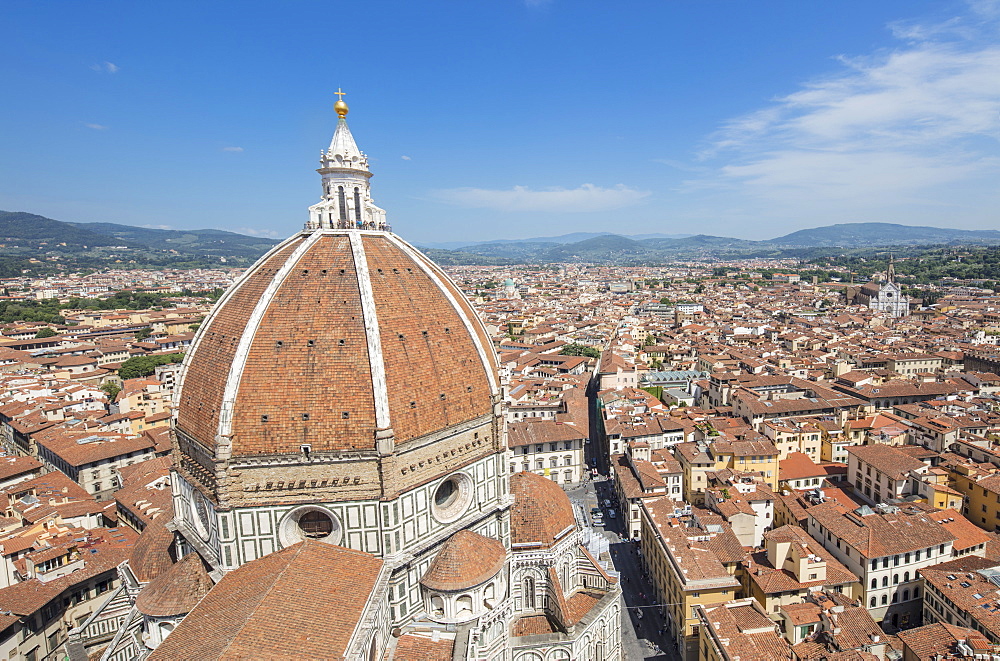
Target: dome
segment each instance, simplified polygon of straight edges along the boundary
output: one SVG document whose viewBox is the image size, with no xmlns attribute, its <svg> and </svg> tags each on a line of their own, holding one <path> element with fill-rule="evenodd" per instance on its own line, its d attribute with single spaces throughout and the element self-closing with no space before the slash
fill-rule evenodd
<svg viewBox="0 0 1000 661">
<path fill-rule="evenodd" d="M 442 546 L 420 581 L 423 586 L 431 590 L 449 592 L 465 590 L 475 587 L 494 577 L 503 567 L 506 561 L 506 550 L 501 542 L 468 530 L 461 530 L 448 539 Z"/>
<path fill-rule="evenodd" d="M 512 474 L 510 484 L 514 502 L 511 511 L 511 542 L 516 545 L 534 545 L 548 548 L 575 528 L 575 520 L 571 503 L 567 495 L 559 485 L 545 477 L 529 472 L 524 471 Z"/>
<path fill-rule="evenodd" d="M 210 454 L 210 460 L 300 454 L 306 446 L 313 455 L 375 449 L 377 438 L 392 437 L 397 445 L 493 412 L 493 396 L 497 392 L 496 359 L 489 337 L 464 295 L 437 266 L 408 244 L 389 232 L 319 228 L 296 234 L 265 255 L 228 290 L 201 325 L 185 362 L 174 427 L 182 454 L 196 454 L 184 448 L 192 440 Z"/>
<path fill-rule="evenodd" d="M 149 582 L 174 565 L 174 535 L 166 528 L 165 524 L 154 520 L 150 522 L 140 535 L 129 556 L 129 566 L 137 580 L 142 583 Z"/>
<path fill-rule="evenodd" d="M 153 617 L 172 617 L 184 615 L 190 612 L 215 584 L 207 573 L 199 554 L 192 552 L 155 578 L 139 593 L 135 603 L 137 609 L 145 615 Z"/>
</svg>

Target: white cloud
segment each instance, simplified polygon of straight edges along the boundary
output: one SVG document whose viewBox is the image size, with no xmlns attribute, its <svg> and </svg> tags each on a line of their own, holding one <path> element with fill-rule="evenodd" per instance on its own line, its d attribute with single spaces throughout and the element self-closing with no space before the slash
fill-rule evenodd
<svg viewBox="0 0 1000 661">
<path fill-rule="evenodd" d="M 890 25 L 893 35 L 904 42 L 894 49 L 865 56 L 837 57 L 842 69 L 835 75 L 806 82 L 798 90 L 722 126 L 699 156 L 715 165 L 713 175 L 689 182 L 689 189 L 719 186 L 776 202 L 801 203 L 803 210 L 834 203 L 857 212 L 900 203 L 944 204 L 958 187 L 995 201 L 995 179 L 1000 173 L 1000 47 L 996 41 L 997 25 L 986 20 L 997 2 L 981 2 L 973 15 L 934 24 L 915 21 Z"/>
<path fill-rule="evenodd" d="M 412 160 L 410 156 L 406 155 L 402 155 L 401 158 L 403 160 L 408 161 Z"/>
<path fill-rule="evenodd" d="M 273 230 L 252 228 L 248 227 L 241 227 L 229 231 L 251 236 L 269 238 L 278 238 L 283 235 Z"/>
<path fill-rule="evenodd" d="M 104 125 L 93 123 L 85 123 L 84 126 L 91 129 L 101 131 L 106 130 L 110 127 Z"/>
<path fill-rule="evenodd" d="M 662 164 L 681 171 L 701 173 L 710 171 L 708 167 L 700 165 L 693 165 L 679 160 L 664 158 L 654 158 L 651 162 Z"/>
<path fill-rule="evenodd" d="M 609 189 L 588 183 L 574 189 L 554 188 L 535 191 L 519 185 L 509 190 L 494 190 L 474 188 L 463 188 L 434 191 L 432 196 L 445 202 L 471 208 L 487 208 L 505 211 L 576 212 L 605 211 L 633 205 L 648 196 L 650 192 L 637 190 L 620 184 Z"/>
<path fill-rule="evenodd" d="M 98 64 L 91 65 L 92 70 L 104 73 L 108 73 L 112 74 L 117 73 L 120 69 L 119 65 L 106 61 Z"/>
<path fill-rule="evenodd" d="M 237 146 L 228 146 L 222 148 L 222 151 L 227 152 L 244 152 L 244 148 Z"/>
</svg>

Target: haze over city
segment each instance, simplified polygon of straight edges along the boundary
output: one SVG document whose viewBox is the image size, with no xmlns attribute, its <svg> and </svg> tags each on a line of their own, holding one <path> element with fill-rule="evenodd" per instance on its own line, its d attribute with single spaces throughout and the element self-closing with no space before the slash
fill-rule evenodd
<svg viewBox="0 0 1000 661">
<path fill-rule="evenodd" d="M 317 145 L 328 139 L 335 91 L 342 87 L 376 174 L 373 185 L 397 232 L 416 242 L 521 238 L 570 232 L 697 233 L 758 239 L 837 222 L 886 222 L 972 229 L 995 227 L 1000 125 L 1000 5 L 996 2 L 681 3 L 641 2 L 624 6 L 559 0 L 487 3 L 190 3 L 6 3 L 0 11 L 7 35 L 0 47 L 8 64 L 0 76 L 8 101 L 0 111 L 5 126 L 0 177 L 0 207 L 75 222 L 108 222 L 179 229 L 218 228 L 277 239 L 298 229 L 320 190 L 302 171 L 317 167 Z"/>
</svg>

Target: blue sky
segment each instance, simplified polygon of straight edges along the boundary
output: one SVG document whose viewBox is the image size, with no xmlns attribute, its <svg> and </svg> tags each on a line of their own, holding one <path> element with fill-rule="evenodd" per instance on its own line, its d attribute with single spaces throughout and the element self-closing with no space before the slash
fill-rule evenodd
<svg viewBox="0 0 1000 661">
<path fill-rule="evenodd" d="M 698 233 L 761 239 L 827 223 L 876 221 L 967 228 L 1000 228 L 1000 2 L 993 0 L 684 1 L 494 0 L 319 2 L 46 2 L 10 0 L 0 5 L 1 53 L 0 209 L 28 211 L 68 221 L 109 222 L 179 229 L 213 227 L 280 238 L 298 230 L 320 193 L 317 158 L 334 130 L 333 92 L 341 86 L 352 109 L 347 121 L 374 169 L 373 196 L 399 234 L 417 243 L 540 236 L 579 231 Z"/>
</svg>

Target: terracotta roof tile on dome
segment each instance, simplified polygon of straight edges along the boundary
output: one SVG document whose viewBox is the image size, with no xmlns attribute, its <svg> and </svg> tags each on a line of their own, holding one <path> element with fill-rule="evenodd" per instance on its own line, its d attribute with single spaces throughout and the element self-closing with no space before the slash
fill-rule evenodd
<svg viewBox="0 0 1000 661">
<path fill-rule="evenodd" d="M 375 431 L 386 418 L 399 443 L 492 413 L 492 396 L 497 390 L 495 355 L 488 334 L 460 291 L 440 269 L 408 244 L 390 233 L 317 230 L 297 235 L 254 267 L 225 295 L 202 324 L 188 357 L 181 384 L 176 429 L 211 449 L 218 434 L 231 439 L 233 457 L 298 453 L 302 444 L 310 444 L 314 453 L 374 448 Z M 421 388 L 412 388 L 413 365 L 420 365 Z M 231 416 L 219 416 L 222 410 L 231 410 Z"/>
<path fill-rule="evenodd" d="M 155 520 L 150 522 L 140 535 L 129 557 L 129 566 L 138 581 L 144 583 L 152 580 L 174 564 L 173 548 L 174 536 L 165 526 L 165 522 Z"/>
<path fill-rule="evenodd" d="M 514 497 L 514 503 L 511 509 L 511 530 L 512 544 L 532 544 L 544 547 L 549 547 L 575 527 L 575 520 L 571 504 L 567 495 L 556 483 L 542 476 L 524 471 L 511 475 L 511 492 Z"/>
<path fill-rule="evenodd" d="M 246 564 L 226 574 L 152 654 L 149 660 L 200 659 L 324 659 L 345 657 L 348 645 L 366 610 L 366 606 L 379 581 L 383 568 L 382 560 L 369 554 L 313 540 L 307 540 Z"/>
<path fill-rule="evenodd" d="M 180 411 L 183 415 L 183 428 L 197 439 L 213 439 L 219 422 L 219 407 L 225 386 L 225 379 L 219 379 L 220 366 L 227 366 L 233 362 L 239 338 L 245 328 L 255 304 L 279 268 L 304 238 L 296 237 L 262 258 L 244 278 L 238 286 L 231 289 L 216 308 L 225 307 L 225 312 L 211 315 L 211 330 L 202 328 L 197 341 L 198 361 L 186 360 L 184 380 L 197 385 L 180 392 Z"/>
<path fill-rule="evenodd" d="M 469 530 L 461 530 L 453 535 L 444 543 L 420 580 L 422 585 L 432 590 L 445 591 L 460 591 L 482 584 L 497 574 L 506 563 L 506 550 L 500 541 L 485 537 Z"/>
<path fill-rule="evenodd" d="M 189 613 L 214 585 L 199 555 L 192 552 L 153 579 L 140 593 L 136 599 L 136 608 L 145 615 L 155 617 L 167 617 L 183 615 Z"/>
</svg>

